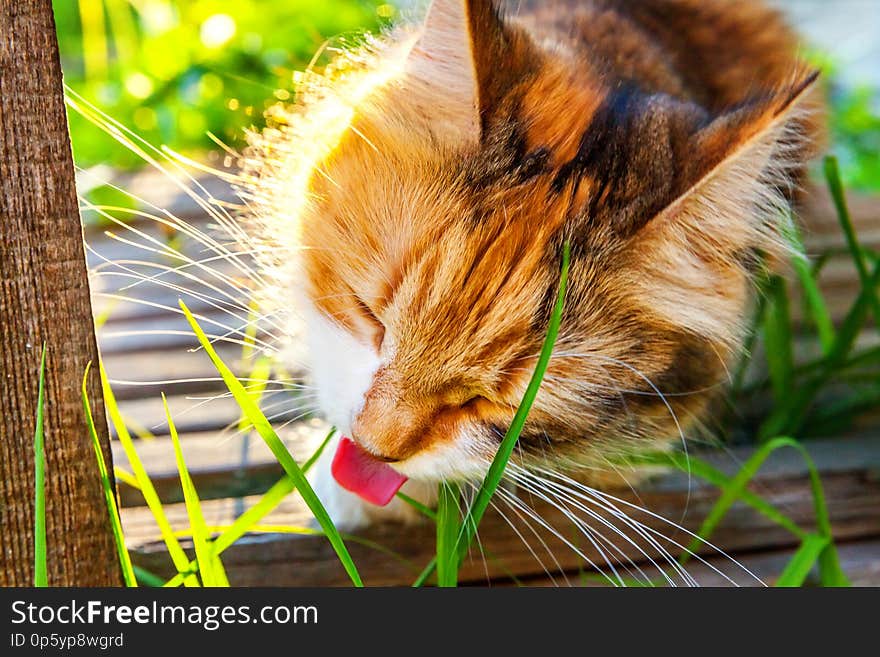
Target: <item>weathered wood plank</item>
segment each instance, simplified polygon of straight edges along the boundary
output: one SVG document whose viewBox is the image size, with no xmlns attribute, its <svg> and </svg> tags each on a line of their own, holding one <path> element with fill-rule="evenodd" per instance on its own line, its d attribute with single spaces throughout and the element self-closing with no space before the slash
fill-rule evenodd
<svg viewBox="0 0 880 657">
<path fill-rule="evenodd" d="M 161 392 L 171 395 L 191 394 L 224 391 L 225 387 L 210 360 L 204 352 L 180 349 L 161 352 L 102 352 L 102 360 L 117 400 L 132 400 L 157 398 Z M 241 376 L 245 376 L 248 370 L 241 361 L 241 346 L 222 343 L 216 345 L 216 351 L 233 370 Z"/>
<path fill-rule="evenodd" d="M 799 219 L 804 228 L 806 245 L 809 252 L 820 252 L 830 248 L 838 248 L 846 246 L 831 196 L 826 186 L 818 182 L 813 182 L 807 189 L 807 199 L 799 211 Z M 862 243 L 870 248 L 880 248 L 880 199 L 877 195 L 848 191 L 846 195 L 851 218 Z"/>
<path fill-rule="evenodd" d="M 256 495 L 264 492 L 285 473 L 262 439 L 249 433 L 243 435 L 234 429 L 225 434 L 213 432 L 185 435 L 183 449 L 189 470 L 202 500 Z M 136 449 L 163 503 L 183 502 L 183 498 L 172 444 L 165 437 L 137 442 Z M 305 461 L 313 449 L 328 432 L 329 427 L 318 419 L 295 423 L 278 431 L 283 442 L 299 462 Z M 145 503 L 140 492 L 121 483 L 119 490 L 122 506 L 140 506 Z M 114 458 L 121 467 L 128 468 L 128 460 L 119 442 L 113 442 Z"/>
<path fill-rule="evenodd" d="M 147 167 L 137 172 L 110 171 L 108 176 L 105 172 L 98 172 L 95 176 L 84 172 L 79 181 L 83 187 L 91 187 L 106 183 L 111 184 L 128 193 L 133 207 L 155 213 L 159 212 L 186 220 L 205 216 L 205 212 L 186 190 L 194 190 L 201 199 L 228 206 L 239 206 L 241 202 L 228 182 L 218 177 L 197 172 L 193 173 L 196 183 L 192 182 L 179 172 L 171 176 L 152 167 Z M 98 217 L 92 213 L 85 213 L 88 219 L 98 221 Z"/>
<path fill-rule="evenodd" d="M 168 404 L 176 427 L 184 438 L 190 434 L 211 431 L 219 432 L 235 428 L 241 416 L 241 412 L 235 401 L 224 391 L 192 395 L 175 395 L 168 398 Z M 154 397 L 119 402 L 120 410 L 130 429 L 144 428 L 153 435 L 168 435 L 168 427 L 161 397 L 157 393 Z M 266 393 L 262 400 L 262 407 L 267 417 L 274 423 L 281 425 L 309 415 L 311 405 L 297 400 L 285 391 Z"/>
<path fill-rule="evenodd" d="M 98 332 L 102 352 L 138 352 L 197 349 L 198 343 L 186 319 L 181 313 L 170 312 L 165 314 L 109 323 L 105 324 Z M 225 312 L 209 308 L 195 317 L 211 339 L 229 344 L 236 344 L 244 341 L 244 327 L 247 322 L 243 319 L 232 319 Z M 258 339 L 266 336 L 258 334 Z"/>
<path fill-rule="evenodd" d="M 494 513 L 487 516 L 480 530 L 480 544 L 489 558 L 484 562 L 475 547 L 474 559 L 464 563 L 461 582 L 484 582 L 512 572 L 521 578 L 545 573 L 542 563 L 551 571 L 575 572 L 586 567 L 586 559 L 603 566 L 603 558 L 596 545 L 576 529 L 568 513 L 521 490 L 519 495 L 555 533 L 542 529 L 534 519 L 528 522 L 507 509 L 507 521 Z M 823 482 L 835 534 L 840 540 L 880 536 L 880 450 L 875 439 L 869 438 L 809 444 L 810 449 L 823 471 Z M 232 582 L 243 585 L 344 585 L 347 581 L 330 546 L 322 538 L 282 535 L 250 537 L 229 549 L 224 558 Z M 616 506 L 659 534 L 654 538 L 675 554 L 677 547 L 659 536 L 666 536 L 678 543 L 686 543 L 689 536 L 666 521 L 626 506 L 627 501 L 695 531 L 717 499 L 717 490 L 678 474 L 665 474 L 633 491 L 621 492 Z M 364 531 L 360 536 L 396 552 L 398 557 L 353 542 L 350 549 L 366 581 L 373 585 L 400 585 L 408 583 L 414 574 L 433 554 L 433 528 L 427 524 L 410 526 L 387 524 Z M 801 526 L 813 527 L 814 513 L 807 475 L 796 457 L 781 452 L 773 456 L 752 488 Z M 732 509 L 712 541 L 729 553 L 792 547 L 796 537 L 740 503 Z M 124 512 L 127 532 L 139 564 L 163 575 L 171 574 L 163 546 L 145 541 L 156 534 L 146 510 L 132 507 Z M 620 558 L 642 564 L 661 557 L 637 533 L 598 505 L 587 502 L 585 506 L 627 534 L 633 542 L 628 543 L 594 518 L 590 524 L 614 542 Z M 265 522 L 269 524 L 305 525 L 310 521 L 309 513 L 295 497 L 290 497 Z M 256 500 L 254 496 L 238 504 L 229 499 L 205 502 L 210 522 L 225 525 Z M 725 460 L 718 452 L 707 456 L 730 472 L 747 456 L 747 450 L 736 450 Z M 187 524 L 185 508 L 180 504 L 168 507 L 173 522 L 183 530 Z M 585 512 L 569 506 L 568 512 L 585 518 Z M 582 550 L 579 556 L 566 541 Z M 738 579 L 749 579 L 741 571 Z"/>
</svg>

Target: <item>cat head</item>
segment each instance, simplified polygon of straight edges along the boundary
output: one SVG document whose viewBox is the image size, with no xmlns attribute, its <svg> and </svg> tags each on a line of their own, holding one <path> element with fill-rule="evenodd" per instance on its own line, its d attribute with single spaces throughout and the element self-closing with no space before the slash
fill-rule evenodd
<svg viewBox="0 0 880 657">
<path fill-rule="evenodd" d="M 726 376 L 725 364 L 739 345 L 754 275 L 760 261 L 785 252 L 781 229 L 787 208 L 786 191 L 805 151 L 805 98 L 814 76 L 793 72 L 790 80 L 752 94 L 733 107 L 710 111 L 695 103 L 616 79 L 576 49 L 539 41 L 516 20 L 502 18 L 489 0 L 434 0 L 423 23 L 335 63 L 332 72 L 256 144 L 261 153 L 256 170 L 253 198 L 262 202 L 262 228 L 276 271 L 291 271 L 273 294 L 282 306 L 299 296 L 308 327 L 313 376 L 322 412 L 366 450 L 412 478 L 434 479 L 472 476 L 484 471 L 509 425 L 535 365 L 558 287 L 563 243 L 571 243 L 571 266 L 561 330 L 545 378 L 518 445 L 522 459 L 593 465 L 636 444 L 678 436 L 682 425 L 697 417 Z M 297 242 L 296 258 L 283 245 Z"/>
</svg>

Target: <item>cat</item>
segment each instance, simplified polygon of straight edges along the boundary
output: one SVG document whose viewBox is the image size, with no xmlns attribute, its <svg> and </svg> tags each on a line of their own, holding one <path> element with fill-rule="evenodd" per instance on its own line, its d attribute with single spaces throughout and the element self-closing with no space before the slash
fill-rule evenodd
<svg viewBox="0 0 880 657">
<path fill-rule="evenodd" d="M 422 21 L 407 22 L 338 55 L 323 72 L 304 75 L 296 105 L 274 109 L 268 129 L 252 134 L 243 167 L 249 236 L 261 245 L 258 258 L 271 286 L 262 294 L 275 312 L 301 314 L 307 326 L 312 377 L 321 411 L 364 459 L 428 495 L 439 480 L 478 480 L 486 470 L 515 412 L 534 368 L 556 296 L 564 245 L 570 243 L 571 265 L 561 329 L 540 390 L 514 453 L 515 467 L 600 472 L 618 456 L 671 443 L 698 420 L 727 377 L 726 365 L 739 351 L 757 272 L 790 255 L 783 229 L 797 183 L 821 136 L 816 75 L 797 58 L 797 39 L 776 12 L 758 2 L 727 0 L 571 0 L 501 4 L 490 0 L 433 0 Z M 335 520 L 347 528 L 363 526 L 377 517 L 405 517 L 408 507 L 396 501 L 382 510 L 341 487 L 332 477 L 334 446 L 323 455 L 314 484 Z M 355 457 L 347 469 L 367 468 Z"/>
</svg>

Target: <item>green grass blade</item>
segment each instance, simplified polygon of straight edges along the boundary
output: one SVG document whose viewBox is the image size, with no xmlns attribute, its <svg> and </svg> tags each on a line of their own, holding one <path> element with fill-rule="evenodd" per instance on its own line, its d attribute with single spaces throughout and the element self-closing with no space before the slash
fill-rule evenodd
<svg viewBox="0 0 880 657">
<path fill-rule="evenodd" d="M 824 171 L 841 226 L 845 235 L 850 253 L 857 270 L 863 291 L 867 293 L 870 307 L 876 322 L 880 323 L 880 299 L 877 294 L 876 283 L 872 283 L 866 263 L 863 250 L 858 241 L 855 229 L 852 223 L 839 174 L 837 159 L 831 155 L 824 159 Z"/>
<path fill-rule="evenodd" d="M 689 476 L 694 476 L 715 486 L 725 492 L 733 486 L 733 479 L 699 458 L 679 452 L 663 452 L 641 456 L 633 461 L 635 464 L 673 466 Z M 807 532 L 803 531 L 799 526 L 773 506 L 747 488 L 738 488 L 734 491 L 739 495 L 738 499 L 751 507 L 772 521 L 783 527 L 802 540 L 806 537 Z M 715 527 L 703 527 L 697 533 L 707 541 Z"/>
<path fill-rule="evenodd" d="M 229 588 L 230 584 L 226 572 L 219 555 L 214 551 L 212 545 L 212 567 L 215 579 L 215 586 Z"/>
<path fill-rule="evenodd" d="M 835 332 L 831 316 L 817 282 L 812 276 L 806 261 L 796 258 L 794 268 L 803 292 L 806 309 L 813 323 L 816 328 L 823 354 L 828 355 L 833 345 L 835 336 Z"/>
<path fill-rule="evenodd" d="M 819 535 L 827 539 L 827 544 L 820 553 L 818 559 L 820 577 L 822 585 L 828 587 L 843 587 L 852 585 L 843 571 L 839 561 L 839 557 L 833 538 L 832 528 L 820 475 L 808 451 L 798 441 L 793 441 L 793 445 L 801 454 L 807 464 L 810 478 L 811 490 L 814 502 L 814 514 Z"/>
<path fill-rule="evenodd" d="M 824 403 L 821 408 L 811 414 L 809 426 L 805 428 L 805 434 L 809 436 L 826 436 L 833 435 L 851 427 L 856 417 L 863 412 L 871 411 L 880 407 L 880 384 L 873 384 L 856 389 L 847 396 L 841 399 Z M 872 381 L 880 381 L 880 377 L 875 372 L 871 376 Z"/>
<path fill-rule="evenodd" d="M 823 354 L 827 356 L 830 352 L 834 342 L 835 332 L 832 320 L 823 296 L 817 283 L 818 271 L 813 268 L 805 256 L 797 255 L 792 258 L 792 266 L 795 272 L 803 292 L 806 314 L 812 321 L 816 328 Z M 803 242 L 794 221 L 788 220 L 787 237 L 799 255 L 805 253 Z"/>
<path fill-rule="evenodd" d="M 185 462 L 178 434 L 169 409 L 166 398 L 163 392 L 162 399 L 171 438 L 173 445 L 186 508 L 193 535 L 193 541 L 197 562 L 203 585 L 211 587 L 222 586 L 225 578 L 217 569 L 218 559 L 211 547 L 209 535 L 201 508 L 200 501 Z"/>
<path fill-rule="evenodd" d="M 164 580 L 153 573 L 134 564 L 133 569 L 139 583 L 140 583 L 148 587 L 158 588 L 164 586 Z"/>
<path fill-rule="evenodd" d="M 460 493 L 457 483 L 443 483 L 439 485 L 436 527 L 437 562 L 437 584 L 441 587 L 457 587 L 458 561 L 457 539 L 459 535 L 461 518 L 459 505 L 460 499 Z"/>
<path fill-rule="evenodd" d="M 868 367 L 880 367 L 880 347 L 870 347 L 858 351 L 848 356 L 835 372 L 840 377 L 854 369 Z M 816 359 L 811 359 L 796 366 L 794 372 L 796 377 L 805 376 L 811 376 L 822 370 L 826 362 L 826 356 Z M 740 391 L 745 394 L 761 393 L 767 388 L 767 380 L 751 383 Z M 877 380 L 876 376 L 873 380 Z"/>
<path fill-rule="evenodd" d="M 275 509 L 285 497 L 296 489 L 296 485 L 291 477 L 285 476 L 273 485 L 255 505 L 246 511 L 233 522 L 228 531 L 224 531 L 215 542 L 215 550 L 219 553 L 226 549 L 247 532 L 252 525 L 258 522 L 270 512 Z M 308 472 L 323 452 L 336 430 L 332 428 L 317 449 L 303 465 L 302 469 L 303 475 Z"/>
<path fill-rule="evenodd" d="M 412 585 L 413 588 L 418 588 L 424 585 L 436 569 L 437 563 L 437 558 L 435 555 L 428 563 L 415 580 Z"/>
<path fill-rule="evenodd" d="M 121 482 L 139 491 L 141 490 L 140 485 L 136 478 L 133 474 L 126 471 L 120 467 L 115 465 L 114 468 L 114 476 L 117 482 Z"/>
<path fill-rule="evenodd" d="M 762 292 L 758 297 L 757 303 L 750 321 L 748 330 L 744 340 L 741 355 L 733 374 L 730 390 L 730 396 L 735 399 L 743 390 L 746 374 L 749 369 L 752 353 L 760 327 L 763 323 L 767 304 L 766 294 Z M 765 277 L 758 285 L 759 290 L 766 290 L 767 281 Z"/>
<path fill-rule="evenodd" d="M 714 532 L 718 525 L 730 509 L 736 500 L 740 498 L 749 482 L 753 479 L 771 453 L 783 446 L 791 446 L 801 450 L 800 444 L 788 438 L 776 438 L 758 448 L 752 456 L 746 461 L 727 486 L 701 525 L 697 533 L 698 537 L 693 539 L 687 547 L 688 553 L 684 555 L 682 561 L 686 561 L 690 557 L 690 553 L 696 552 L 700 547 Z"/>
<path fill-rule="evenodd" d="M 362 586 L 362 580 L 341 536 L 302 471 L 251 396 L 217 354 L 207 337 L 182 300 L 179 304 L 203 348 L 209 356 L 241 409 L 268 446 L 293 482 L 320 525 L 325 532 L 339 559 L 355 586 Z"/>
<path fill-rule="evenodd" d="M 789 437 L 777 437 L 760 446 L 743 465 L 734 477 L 726 482 L 719 498 L 697 532 L 697 537 L 692 540 L 678 561 L 683 564 L 709 538 L 737 499 L 752 499 L 746 488 L 769 456 L 778 449 L 788 447 L 799 452 L 807 465 L 814 504 L 814 514 L 818 535 L 828 541 L 818 556 L 819 567 L 823 586 L 847 586 L 848 581 L 839 564 L 839 558 L 833 540 L 830 520 L 819 473 L 808 451 L 797 441 Z M 695 468 L 679 458 L 671 462 L 686 472 L 691 472 L 699 476 L 705 472 L 700 461 Z M 771 516 L 763 512 L 806 541 L 804 530 L 795 531 L 790 520 L 780 521 L 784 516 L 774 511 Z M 770 505 L 763 503 L 761 509 L 773 509 Z"/>
<path fill-rule="evenodd" d="M 810 408 L 817 394 L 839 369 L 846 364 L 853 346 L 866 320 L 869 309 L 869 290 L 862 289 L 856 301 L 847 314 L 835 337 L 833 345 L 817 374 L 802 384 L 783 400 L 762 423 L 758 430 L 759 439 L 764 440 L 775 435 L 798 432 L 806 420 Z M 877 264 L 871 276 L 871 283 L 875 288 L 880 282 L 880 264 Z"/>
<path fill-rule="evenodd" d="M 247 389 L 255 404 L 259 405 L 266 390 L 271 372 L 271 361 L 267 358 L 261 357 L 256 359 L 253 367 L 248 374 L 246 380 L 252 382 Z M 242 416 L 239 420 L 238 431 L 245 434 L 250 428 L 250 422 L 242 412 Z"/>
<path fill-rule="evenodd" d="M 88 376 L 91 364 L 89 363 L 86 367 L 81 390 L 84 413 L 96 456 L 103 490 L 119 559 L 122 570 L 124 581 L 127 587 L 137 587 L 137 579 L 135 575 L 129 553 L 125 545 L 121 520 L 117 505 L 114 485 L 110 478 L 94 422 L 88 398 L 87 387 Z"/>
<path fill-rule="evenodd" d="M 111 26 L 112 38 L 112 46 L 117 62 L 126 63 L 136 61 L 136 49 L 140 46 L 138 33 L 135 21 L 131 11 L 130 0 L 105 0 L 107 17 Z"/>
<path fill-rule="evenodd" d="M 285 475 L 270 488 L 255 505 L 248 509 L 241 515 L 215 539 L 213 546 L 215 554 L 220 554 L 248 532 L 267 515 L 276 508 L 286 496 L 294 491 L 296 487 L 293 481 L 289 476 Z M 329 432 L 317 449 L 302 467 L 304 475 L 308 472 L 323 452 L 335 432 L 334 428 Z M 192 561 L 184 568 L 178 568 L 179 573 L 164 585 L 170 587 L 178 586 L 185 581 L 181 573 L 194 572 L 198 569 L 196 562 Z"/>
<path fill-rule="evenodd" d="M 799 548 L 787 564 L 775 583 L 775 587 L 801 587 L 818 559 L 820 555 L 830 542 L 827 537 L 809 533 L 804 539 Z"/>
<path fill-rule="evenodd" d="M 534 371 L 522 400 L 492 462 L 480 488 L 464 519 L 458 541 L 459 563 L 463 560 L 475 535 L 479 524 L 490 502 L 492 496 L 500 483 L 503 474 L 539 389 L 553 350 L 561 322 L 568 279 L 570 254 L 570 244 L 566 242 L 563 248 L 561 272 L 555 306 L 549 322 L 545 339 Z"/>
<path fill-rule="evenodd" d="M 770 280 L 768 288 L 768 297 L 770 301 L 764 316 L 763 331 L 766 355 L 774 399 L 778 402 L 786 397 L 790 392 L 792 383 L 793 359 L 792 346 L 793 342 L 788 295 L 785 280 L 779 276 L 773 276 Z"/>
<path fill-rule="evenodd" d="M 252 298 L 248 304 L 247 322 L 244 328 L 244 335 L 242 341 L 242 347 L 241 356 L 242 362 L 246 363 L 256 358 L 258 354 L 256 346 L 257 340 L 259 309 L 259 303 Z"/>
<path fill-rule="evenodd" d="M 48 587 L 45 486 L 44 414 L 46 346 L 44 342 L 42 350 L 39 374 L 34 445 L 35 488 L 34 507 L 34 587 Z"/>
<path fill-rule="evenodd" d="M 102 80 L 107 77 L 108 63 L 108 43 L 103 0 L 78 0 L 79 11 L 82 34 L 82 51 L 84 70 L 86 79 L 93 82 Z"/>
<path fill-rule="evenodd" d="M 178 572 L 190 572 L 190 560 L 178 541 L 164 511 L 160 498 L 136 450 L 125 420 L 121 414 L 105 371 L 101 363 L 100 373 L 106 409 L 119 441 L 125 453 L 143 498 L 155 520 L 174 566 Z M 199 587 L 199 580 L 193 573 L 183 579 L 183 584 L 188 587 Z"/>
<path fill-rule="evenodd" d="M 401 492 L 396 493 L 397 497 L 423 515 L 436 522 L 437 516 L 436 512 L 424 504 Z"/>
</svg>

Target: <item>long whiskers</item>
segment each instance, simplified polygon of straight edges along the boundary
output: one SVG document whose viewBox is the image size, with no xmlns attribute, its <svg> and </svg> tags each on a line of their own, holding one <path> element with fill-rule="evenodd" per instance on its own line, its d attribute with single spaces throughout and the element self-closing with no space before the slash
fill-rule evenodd
<svg viewBox="0 0 880 657">
<path fill-rule="evenodd" d="M 699 561 L 732 584 L 736 585 L 736 582 L 699 554 L 691 551 L 685 546 L 648 525 L 637 521 L 620 509 L 619 505 L 635 510 L 693 538 L 699 538 L 694 532 L 644 507 L 624 499 L 588 486 L 561 473 L 547 468 L 536 468 L 536 472 L 531 476 L 547 475 L 544 481 L 548 482 L 547 478 L 556 480 L 555 488 L 564 490 L 569 494 L 612 514 L 632 527 L 661 538 Z M 709 541 L 701 538 L 702 543 L 719 555 L 725 558 L 756 582 L 764 584 L 756 575 L 728 554 Z"/>
<path fill-rule="evenodd" d="M 611 540 L 568 507 L 570 503 L 577 510 L 582 511 L 631 545 L 647 560 L 655 567 L 658 567 L 653 558 L 620 529 L 598 514 L 565 498 L 542 484 L 539 480 L 519 474 L 514 474 L 513 479 L 521 486 L 542 500 L 555 507 L 590 541 L 594 548 L 598 551 L 617 579 L 618 584 L 624 585 L 623 581 L 609 560 L 609 556 L 596 541 L 599 540 L 611 550 L 613 558 L 628 571 L 632 573 L 631 567 L 638 571 L 644 580 L 649 582 L 650 580 L 628 555 L 627 555 Z M 671 578 L 666 578 L 669 584 L 675 585 Z"/>
</svg>

